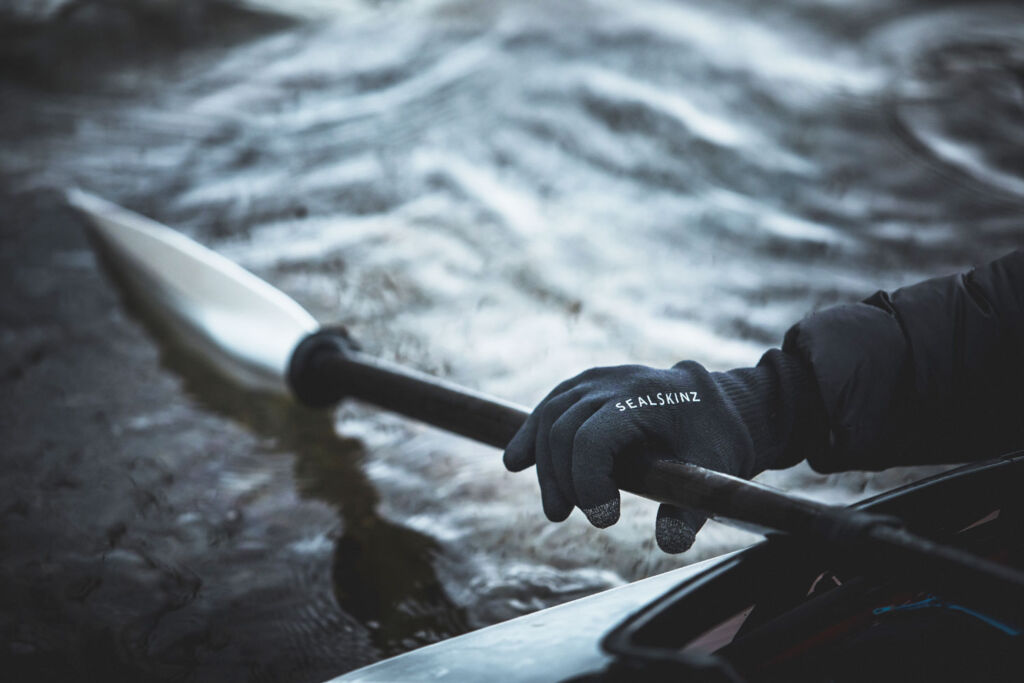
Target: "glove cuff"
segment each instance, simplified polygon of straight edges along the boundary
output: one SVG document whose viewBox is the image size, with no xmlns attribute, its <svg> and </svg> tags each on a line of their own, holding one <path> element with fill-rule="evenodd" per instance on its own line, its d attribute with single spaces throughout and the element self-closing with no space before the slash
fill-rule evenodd
<svg viewBox="0 0 1024 683">
<path fill-rule="evenodd" d="M 814 377 L 798 358 L 777 349 L 772 349 L 764 354 L 756 367 L 735 369 L 724 373 L 712 373 L 722 391 L 739 415 L 747 429 L 752 441 L 754 456 L 750 472 L 743 475 L 750 478 L 767 469 L 783 469 L 798 463 L 827 440 L 827 423 Z"/>
</svg>

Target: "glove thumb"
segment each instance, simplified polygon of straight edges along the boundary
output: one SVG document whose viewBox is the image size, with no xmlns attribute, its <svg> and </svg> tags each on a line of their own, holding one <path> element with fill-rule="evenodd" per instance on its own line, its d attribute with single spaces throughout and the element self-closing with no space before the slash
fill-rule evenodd
<svg viewBox="0 0 1024 683">
<path fill-rule="evenodd" d="M 656 540 L 659 547 L 663 552 L 674 554 L 681 553 L 689 549 L 692 545 L 697 532 L 701 529 L 707 519 L 705 515 L 692 509 L 663 504 L 659 508 L 656 521 Z"/>
</svg>

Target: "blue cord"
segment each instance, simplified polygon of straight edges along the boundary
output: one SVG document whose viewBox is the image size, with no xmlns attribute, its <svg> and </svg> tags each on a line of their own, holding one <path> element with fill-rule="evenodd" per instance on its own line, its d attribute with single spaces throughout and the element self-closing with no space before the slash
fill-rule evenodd
<svg viewBox="0 0 1024 683">
<path fill-rule="evenodd" d="M 890 612 L 916 610 L 931 607 L 944 608 L 964 613 L 977 619 L 1011 636 L 1020 636 L 1022 631 L 972 609 L 959 605 L 944 602 L 934 596 L 930 596 L 922 600 L 901 605 L 892 605 L 875 608 L 872 614 L 879 615 Z"/>
</svg>

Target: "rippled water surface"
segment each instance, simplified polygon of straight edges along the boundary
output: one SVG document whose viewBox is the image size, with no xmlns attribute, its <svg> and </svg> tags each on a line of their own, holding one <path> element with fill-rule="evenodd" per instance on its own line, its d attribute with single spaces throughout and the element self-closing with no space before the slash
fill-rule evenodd
<svg viewBox="0 0 1024 683">
<path fill-rule="evenodd" d="M 5 49 L 0 167 L 11 190 L 78 185 L 169 223 L 270 280 L 325 321 L 344 323 L 369 351 L 531 406 L 557 381 L 593 365 L 638 362 L 661 366 L 692 358 L 716 370 L 752 363 L 806 312 L 993 258 L 1024 242 L 1024 13 L 1018 3 L 851 2 L 639 2 L 457 2 L 299 4 L 288 17 L 191 2 L 195 17 L 169 3 L 99 3 L 74 12 L 19 14 L 19 38 Z M 271 544 L 267 523 L 308 540 L 279 566 L 298 568 L 314 560 L 332 568 L 331 592 L 291 611 L 300 649 L 304 627 L 331 598 L 368 630 L 379 655 L 394 652 L 714 555 L 749 542 L 755 537 L 711 523 L 684 557 L 663 556 L 652 543 L 654 505 L 628 497 L 618 526 L 598 533 L 577 513 L 560 526 L 544 520 L 533 478 L 506 474 L 495 451 L 359 405 L 343 406 L 327 421 L 220 385 L 166 341 L 161 348 L 163 373 L 182 378 L 184 411 L 137 409 L 134 431 L 158 440 L 169 421 L 210 436 L 224 420 L 248 434 L 245 472 L 229 461 L 209 472 L 208 485 L 240 498 L 241 526 L 259 548 Z M 819 476 L 802 466 L 763 479 L 831 501 L 848 501 L 915 477 L 913 472 Z M 244 596 L 245 567 L 193 568 L 209 582 L 226 581 Z M 188 523 L 169 513 L 151 522 L 172 529 Z M 267 590 L 289 590 L 289 581 L 269 576 Z M 331 511 L 311 516 L 295 497 Z M 200 484 L 182 477 L 167 490 Z"/>
</svg>

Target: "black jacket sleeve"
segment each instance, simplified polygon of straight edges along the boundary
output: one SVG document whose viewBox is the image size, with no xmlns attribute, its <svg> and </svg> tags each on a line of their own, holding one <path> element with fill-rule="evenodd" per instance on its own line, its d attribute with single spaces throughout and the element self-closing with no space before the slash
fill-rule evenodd
<svg viewBox="0 0 1024 683">
<path fill-rule="evenodd" d="M 987 458 L 1024 447 L 1024 250 L 1019 250 L 967 273 L 933 279 L 888 293 L 880 291 L 861 303 L 837 306 L 811 315 L 788 330 L 782 351 L 799 358 L 814 380 L 820 403 L 813 421 L 825 428 L 809 427 L 803 454 L 817 471 L 826 472 L 854 469 L 880 469 L 900 465 L 962 462 Z"/>
</svg>

